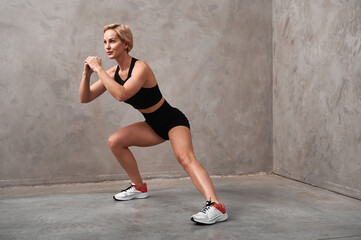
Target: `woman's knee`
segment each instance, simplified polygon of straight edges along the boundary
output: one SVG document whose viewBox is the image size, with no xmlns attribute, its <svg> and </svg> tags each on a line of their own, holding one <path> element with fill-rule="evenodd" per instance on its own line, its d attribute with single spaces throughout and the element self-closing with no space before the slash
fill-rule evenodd
<svg viewBox="0 0 361 240">
<path fill-rule="evenodd" d="M 115 134 L 111 135 L 108 139 L 108 145 L 111 150 L 115 149 L 117 144 L 116 137 L 113 135 Z"/>
<path fill-rule="evenodd" d="M 127 147 L 126 135 L 120 131 L 117 132 L 111 135 L 108 139 L 108 145 L 111 150 L 116 150 L 116 149 L 129 147 L 128 145 Z"/>
<path fill-rule="evenodd" d="M 183 168 L 187 168 L 191 166 L 194 161 L 196 161 L 195 157 L 193 152 L 179 152 L 175 154 L 178 161 L 181 165 Z"/>
</svg>

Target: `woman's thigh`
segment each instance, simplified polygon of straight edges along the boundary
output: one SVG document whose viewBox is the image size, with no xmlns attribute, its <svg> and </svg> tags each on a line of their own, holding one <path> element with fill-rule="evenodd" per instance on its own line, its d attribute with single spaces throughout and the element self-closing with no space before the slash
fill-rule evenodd
<svg viewBox="0 0 361 240">
<path fill-rule="evenodd" d="M 112 134 L 109 140 L 109 144 L 120 145 L 124 147 L 134 146 L 145 147 L 153 146 L 164 142 L 165 140 L 155 133 L 153 129 L 145 122 L 139 122 L 132 124 L 123 128 Z"/>
<path fill-rule="evenodd" d="M 173 150 L 176 156 L 180 154 L 193 154 L 193 147 L 191 133 L 189 128 L 184 126 L 179 126 L 172 128 L 169 132 L 169 136 L 171 144 L 172 144 Z"/>
</svg>

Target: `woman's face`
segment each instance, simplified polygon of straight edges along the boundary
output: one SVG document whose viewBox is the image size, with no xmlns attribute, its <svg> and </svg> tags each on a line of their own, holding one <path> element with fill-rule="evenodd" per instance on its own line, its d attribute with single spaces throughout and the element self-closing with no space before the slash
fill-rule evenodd
<svg viewBox="0 0 361 240">
<path fill-rule="evenodd" d="M 104 33 L 104 47 L 109 59 L 115 59 L 123 54 L 126 50 L 128 46 L 128 45 L 123 43 L 116 32 L 114 30 L 110 29 Z"/>
</svg>

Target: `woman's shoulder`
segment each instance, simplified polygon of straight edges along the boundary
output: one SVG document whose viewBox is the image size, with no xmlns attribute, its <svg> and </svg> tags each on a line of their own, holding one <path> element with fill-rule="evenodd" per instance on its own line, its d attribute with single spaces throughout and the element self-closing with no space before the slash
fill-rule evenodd
<svg viewBox="0 0 361 240">
<path fill-rule="evenodd" d="M 136 71 L 146 71 L 151 70 L 150 66 L 143 60 L 137 59 L 137 60 L 134 65 L 134 69 L 136 69 Z"/>
<path fill-rule="evenodd" d="M 147 88 L 154 87 L 155 84 L 157 84 L 155 76 L 152 70 L 148 64 L 145 61 L 141 60 L 137 60 L 135 63 L 133 71 L 133 73 L 136 73 L 136 75 L 141 76 L 145 79 L 146 79 L 146 81 L 143 87 Z"/>
<path fill-rule="evenodd" d="M 138 65 L 143 66 L 148 66 L 146 62 L 145 61 L 140 59 L 136 59 L 135 64 L 134 62 L 135 65 L 134 66 Z"/>
</svg>

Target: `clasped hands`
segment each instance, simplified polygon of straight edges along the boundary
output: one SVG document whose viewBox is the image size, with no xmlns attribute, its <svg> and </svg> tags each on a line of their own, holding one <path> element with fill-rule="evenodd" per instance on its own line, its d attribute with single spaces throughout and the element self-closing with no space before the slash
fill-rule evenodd
<svg viewBox="0 0 361 240">
<path fill-rule="evenodd" d="M 91 70 L 95 72 L 97 72 L 101 67 L 102 60 L 96 56 L 90 56 L 85 60 L 85 64 L 86 66 L 84 67 L 88 67 L 91 69 L 88 69 L 88 70 L 92 69 Z"/>
</svg>

